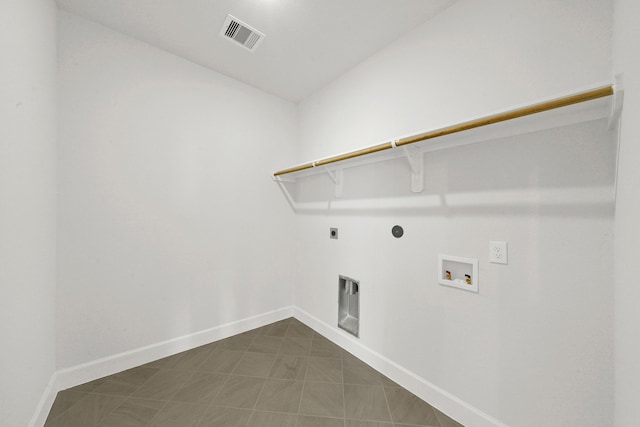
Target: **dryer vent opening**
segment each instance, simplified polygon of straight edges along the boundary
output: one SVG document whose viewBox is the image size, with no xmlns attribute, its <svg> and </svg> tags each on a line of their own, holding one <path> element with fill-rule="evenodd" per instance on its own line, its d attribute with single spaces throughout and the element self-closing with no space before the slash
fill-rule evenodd
<svg viewBox="0 0 640 427">
<path fill-rule="evenodd" d="M 360 282 L 345 276 L 339 276 L 338 287 L 339 296 L 338 301 L 338 327 L 359 338 L 359 308 Z"/>
</svg>

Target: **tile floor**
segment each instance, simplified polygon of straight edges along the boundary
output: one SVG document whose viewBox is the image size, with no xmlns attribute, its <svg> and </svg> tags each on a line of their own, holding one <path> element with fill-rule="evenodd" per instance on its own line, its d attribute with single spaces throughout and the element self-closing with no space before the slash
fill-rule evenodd
<svg viewBox="0 0 640 427">
<path fill-rule="evenodd" d="M 139 426 L 168 427 L 255 427 L 407 427 L 412 426 L 457 427 L 462 426 L 297 320 L 290 318 L 179 354 L 59 392 L 44 427 L 135 427 Z"/>
</svg>

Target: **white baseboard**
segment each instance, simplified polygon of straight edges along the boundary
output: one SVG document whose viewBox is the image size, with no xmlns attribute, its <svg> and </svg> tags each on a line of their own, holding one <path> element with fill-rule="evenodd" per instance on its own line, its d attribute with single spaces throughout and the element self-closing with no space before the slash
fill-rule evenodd
<svg viewBox="0 0 640 427">
<path fill-rule="evenodd" d="M 466 426 L 481 427 L 507 427 L 505 424 L 406 369 L 360 343 L 359 341 L 335 327 L 325 323 L 301 309 L 292 306 L 221 325 L 208 329 L 148 346 L 132 350 L 55 372 L 52 377 L 40 401 L 29 427 L 42 427 L 58 392 L 115 373 L 231 336 L 293 316 L 376 369 L 400 385 Z"/>
<path fill-rule="evenodd" d="M 42 427 L 58 392 L 96 379 L 148 363 L 152 361 L 188 350 L 290 317 L 293 315 L 293 306 L 283 308 L 229 323 L 180 337 L 106 357 L 69 368 L 56 371 L 53 375 L 40 401 L 29 427 Z"/>
<path fill-rule="evenodd" d="M 466 426 L 475 427 L 507 427 L 507 425 L 499 421 L 455 396 L 413 373 L 362 344 L 357 339 L 338 329 L 336 325 L 329 325 L 297 307 L 293 307 L 293 316 L 336 344 L 354 355 L 391 379 L 452 418 Z"/>
<path fill-rule="evenodd" d="M 43 426 L 56 397 L 58 390 L 56 387 L 57 377 L 57 373 L 54 372 L 39 402 L 35 412 L 29 424 L 29 427 L 39 427 Z"/>
</svg>

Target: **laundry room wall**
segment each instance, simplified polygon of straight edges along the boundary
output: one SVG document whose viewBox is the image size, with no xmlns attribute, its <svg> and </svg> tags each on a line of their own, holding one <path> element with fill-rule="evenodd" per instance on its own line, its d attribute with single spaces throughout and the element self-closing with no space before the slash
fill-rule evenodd
<svg viewBox="0 0 640 427">
<path fill-rule="evenodd" d="M 295 105 L 69 13 L 59 11 L 59 170 L 58 225 L 59 235 L 57 343 L 59 369 L 72 367 L 269 313 L 292 305 L 291 221 L 293 217 L 270 178 L 270 166 L 279 159 L 293 160 L 296 112 Z"/>
<path fill-rule="evenodd" d="M 613 413 L 613 226 L 616 131 L 608 128 L 606 118 L 424 154 L 425 188 L 421 194 L 411 193 L 409 166 L 404 158 L 345 170 L 342 199 L 333 196 L 334 185 L 326 174 L 300 180 L 292 194 L 300 204 L 298 236 L 298 279 L 294 288 L 296 306 L 304 316 L 329 329 L 373 361 L 385 360 L 416 379 L 407 386 L 466 425 L 553 426 L 598 426 L 611 424 Z M 612 81 L 611 43 L 612 3 L 588 0 L 526 2 L 495 0 L 484 2 L 461 1 L 303 101 L 300 106 L 298 162 L 304 162 L 454 124 Z M 471 293 L 437 284 L 439 253 L 479 259 L 479 294 Z M 337 329 L 337 290 L 339 274 L 360 280 L 361 312 L 360 339 L 349 338 Z M 508 265 L 493 264 L 488 261 L 490 240 L 508 243 Z M 404 226 L 405 234 L 400 240 L 390 234 L 395 224 Z M 339 239 L 329 239 L 329 227 L 339 228 Z"/>
</svg>

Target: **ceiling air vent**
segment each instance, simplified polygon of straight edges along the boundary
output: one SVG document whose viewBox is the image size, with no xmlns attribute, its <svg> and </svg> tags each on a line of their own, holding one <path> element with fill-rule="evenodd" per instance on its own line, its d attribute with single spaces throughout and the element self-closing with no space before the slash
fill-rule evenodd
<svg viewBox="0 0 640 427">
<path fill-rule="evenodd" d="M 235 41 L 250 51 L 254 51 L 264 38 L 265 35 L 241 21 L 231 15 L 227 15 L 226 19 L 220 32 L 221 36 L 227 39 Z"/>
</svg>

